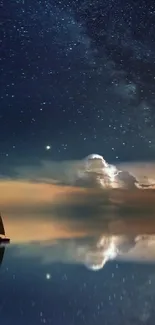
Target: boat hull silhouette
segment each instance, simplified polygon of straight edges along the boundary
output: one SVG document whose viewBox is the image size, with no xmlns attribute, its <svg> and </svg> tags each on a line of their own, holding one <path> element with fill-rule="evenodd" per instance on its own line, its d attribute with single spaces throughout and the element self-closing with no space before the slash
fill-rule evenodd
<svg viewBox="0 0 155 325">
<path fill-rule="evenodd" d="M 10 239 L 5 237 L 5 238 L 0 237 L 0 245 L 3 244 L 9 244 L 10 243 Z"/>
</svg>

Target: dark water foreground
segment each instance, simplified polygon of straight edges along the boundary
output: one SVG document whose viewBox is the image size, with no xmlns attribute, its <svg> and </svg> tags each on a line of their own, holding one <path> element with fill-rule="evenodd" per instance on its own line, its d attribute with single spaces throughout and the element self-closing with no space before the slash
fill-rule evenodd
<svg viewBox="0 0 155 325">
<path fill-rule="evenodd" d="M 0 270 L 0 314 L 1 324 L 5 325 L 50 324 L 77 324 L 110 324 L 154 324 L 155 279 L 154 270 L 154 265 L 149 263 L 140 264 L 135 262 L 130 263 L 113 261 L 106 264 L 104 268 L 97 272 L 90 271 L 81 264 L 67 262 L 63 263 L 52 261 L 49 247 L 31 246 L 10 246 L 6 251 L 3 263 Z"/>
<path fill-rule="evenodd" d="M 24 211 L 17 219 L 15 215 L 9 218 L 5 218 L 8 234 L 11 238 L 11 244 L 4 250 L 1 246 L 0 289 L 0 324 L 5 325 L 50 324 L 71 325 L 88 324 L 92 325 L 105 324 L 130 324 L 143 324 L 154 325 L 155 313 L 154 309 L 155 293 L 155 202 L 155 194 L 153 190 L 139 192 L 111 191 L 105 193 L 94 190 L 88 190 L 80 193 L 72 192 L 66 195 L 66 201 L 54 203 L 41 210 L 39 215 L 36 211 L 30 216 Z M 109 259 L 98 272 L 94 272 L 92 266 L 101 265 L 112 242 L 118 248 L 119 253 L 113 260 L 109 254 Z"/>
</svg>

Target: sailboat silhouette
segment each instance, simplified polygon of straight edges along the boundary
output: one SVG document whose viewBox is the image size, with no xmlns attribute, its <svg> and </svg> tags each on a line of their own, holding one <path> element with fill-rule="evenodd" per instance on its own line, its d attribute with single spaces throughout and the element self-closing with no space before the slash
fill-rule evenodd
<svg viewBox="0 0 155 325">
<path fill-rule="evenodd" d="M 0 267 L 3 261 L 5 250 L 5 244 L 6 244 L 10 243 L 10 239 L 5 236 L 5 231 L 3 222 L 1 214 L 0 215 Z"/>
<path fill-rule="evenodd" d="M 5 236 L 5 231 L 3 222 L 1 214 L 0 216 L 0 245 L 1 245 L 5 244 L 10 243 L 10 239 L 9 238 Z"/>
</svg>

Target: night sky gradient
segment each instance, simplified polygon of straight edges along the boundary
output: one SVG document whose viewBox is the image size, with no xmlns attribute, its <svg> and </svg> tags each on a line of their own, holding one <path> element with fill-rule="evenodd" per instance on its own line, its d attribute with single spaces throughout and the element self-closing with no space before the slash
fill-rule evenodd
<svg viewBox="0 0 155 325">
<path fill-rule="evenodd" d="M 72 0 L 0 0 L 0 186 L 1 190 L 0 201 L 0 209 L 4 217 L 6 231 L 11 231 L 14 242 L 20 244 L 25 237 L 24 243 L 28 244 L 28 253 L 25 257 L 21 246 L 11 245 L 6 250 L 0 270 L 0 325 L 154 325 L 155 313 L 155 286 L 154 265 L 147 264 L 109 262 L 98 272 L 89 271 L 83 264 L 69 263 L 64 260 L 68 250 L 74 256 L 74 236 L 84 236 L 88 235 L 88 227 L 80 229 L 80 235 L 77 227 L 80 218 L 92 219 L 91 232 L 96 228 L 101 231 L 100 223 L 96 224 L 98 204 L 92 210 L 94 196 L 88 200 L 92 205 L 89 211 L 83 201 L 83 210 L 75 208 L 76 220 L 73 220 L 73 211 L 63 205 L 66 199 L 71 207 L 73 190 L 78 201 L 77 189 L 70 187 L 68 196 L 65 186 L 52 186 L 47 181 L 62 180 L 61 185 L 76 167 L 62 161 L 78 161 L 92 153 L 97 153 L 105 157 L 108 162 L 116 164 L 123 162 L 140 161 L 155 162 L 155 2 L 151 0 Z M 62 254 L 62 263 L 56 263 L 52 258 L 52 251 L 45 256 L 50 259 L 45 263 L 35 252 L 28 241 L 33 237 L 38 241 L 39 232 L 42 232 L 42 243 L 52 237 L 56 241 L 71 238 L 71 245 L 63 246 Z M 52 213 L 52 205 L 60 201 L 63 203 L 57 214 Z M 154 166 L 141 169 L 150 172 L 148 178 L 154 179 L 155 170 Z M 70 223 L 75 222 L 71 232 L 63 216 L 69 218 Z M 118 209 L 114 218 L 119 215 Z M 148 210 L 145 216 L 150 217 Z M 8 180 L 6 176 L 15 178 Z M 82 191 L 81 198 L 85 199 Z M 140 170 L 139 164 L 136 170 Z"/>
<path fill-rule="evenodd" d="M 49 158 L 53 160 L 72 159 L 78 159 L 92 152 L 103 154 L 110 160 L 151 160 L 155 158 L 155 116 L 154 112 L 155 96 L 155 36 L 154 32 L 155 20 L 155 6 L 153 1 L 131 1 L 126 3 L 121 1 L 94 1 L 90 4 L 86 1 L 10 1 L 1 1 L 1 63 L 0 90 L 1 106 L 0 110 L 1 150 L 1 161 L 7 163 L 16 159 L 37 160 Z M 50 145 L 52 149 L 46 152 L 45 145 Z"/>
</svg>

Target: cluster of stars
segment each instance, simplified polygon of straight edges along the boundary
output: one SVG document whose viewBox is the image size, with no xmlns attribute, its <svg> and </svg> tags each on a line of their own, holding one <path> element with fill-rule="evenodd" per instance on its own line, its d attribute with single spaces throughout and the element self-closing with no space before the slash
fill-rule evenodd
<svg viewBox="0 0 155 325">
<path fill-rule="evenodd" d="M 106 151 L 108 159 L 129 159 L 130 156 L 140 158 L 146 155 L 150 158 L 154 158 L 154 128 L 155 118 L 154 114 L 155 90 L 154 85 L 155 71 L 153 67 L 155 59 L 153 46 L 154 32 L 153 26 L 154 22 L 153 7 L 148 8 L 141 6 L 137 8 L 137 4 L 121 4 L 121 9 L 111 1 L 105 3 L 93 1 L 89 7 L 86 2 L 77 6 L 75 2 L 71 3 L 59 2 L 59 4 L 41 3 L 26 6 L 25 2 L 17 1 L 13 4 L 2 3 L 4 10 L 13 15 L 13 19 L 7 19 L 1 23 L 5 47 L 1 57 L 1 72 L 2 84 L 0 92 L 1 104 L 0 125 L 5 143 L 1 148 L 1 156 L 11 158 L 15 153 L 27 155 L 29 150 L 42 159 L 43 147 L 50 152 L 52 159 L 58 159 L 78 157 L 94 151 Z M 147 12 L 148 23 L 143 24 L 144 12 Z M 144 34 L 144 26 L 148 29 L 148 33 Z M 16 150 L 11 151 L 15 143 Z M 140 153 L 141 144 L 144 150 Z M 52 150 L 48 143 L 52 143 Z M 139 19 L 139 25 L 135 19 Z M 109 22 L 109 12 L 111 17 Z"/>
</svg>

